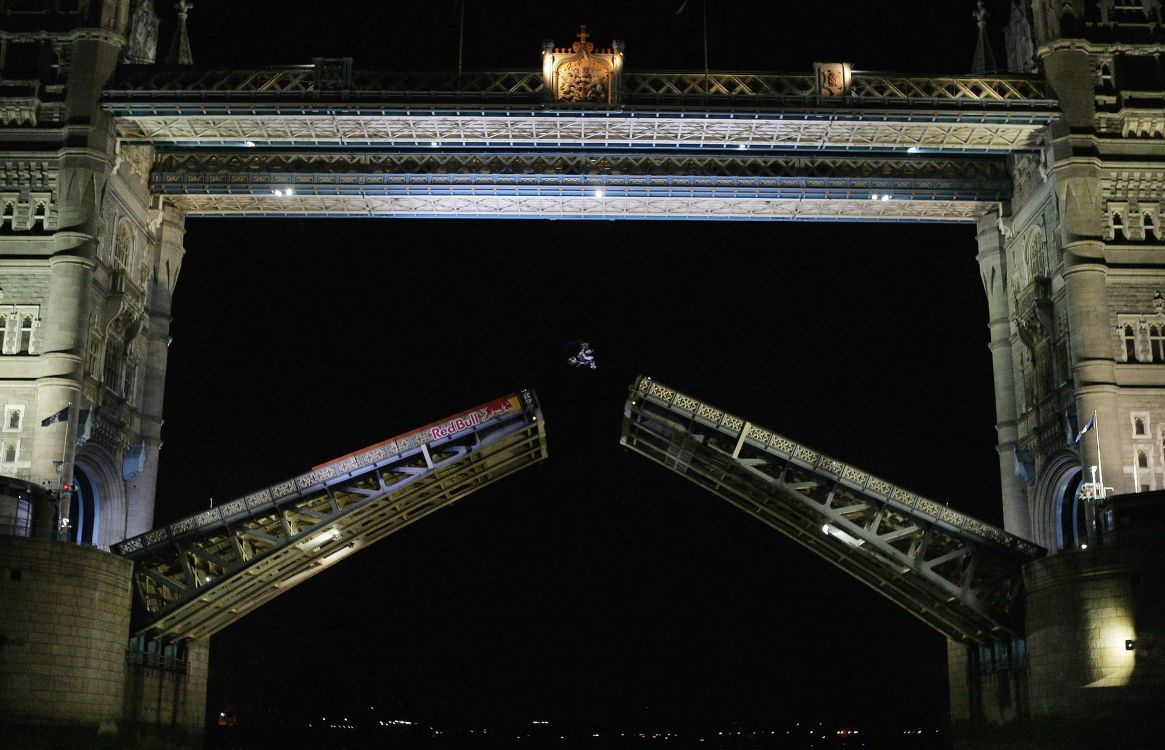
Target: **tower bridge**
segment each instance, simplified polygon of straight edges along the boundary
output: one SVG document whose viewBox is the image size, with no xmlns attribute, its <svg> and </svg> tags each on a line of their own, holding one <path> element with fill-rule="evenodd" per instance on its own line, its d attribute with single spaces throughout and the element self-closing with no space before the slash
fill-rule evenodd
<svg viewBox="0 0 1165 750">
<path fill-rule="evenodd" d="M 157 65 L 158 19 L 153 0 L 0 0 L 0 417 L 0 565 L 10 572 L 0 578 L 0 720 L 37 726 L 61 721 L 116 732 L 116 722 L 202 728 L 209 634 L 316 570 L 351 539 L 363 544 L 546 452 L 528 403 L 520 418 L 382 456 L 336 477 L 300 478 L 208 513 L 155 529 L 154 508 L 173 295 L 184 260 L 185 221 L 200 216 L 332 216 L 722 220 L 919 221 L 973 224 L 979 274 L 987 302 L 1004 530 L 994 529 L 656 383 L 640 380 L 626 410 L 623 443 L 741 507 L 881 591 L 947 637 L 952 719 L 963 725 L 1021 725 L 1030 718 L 1072 725 L 1070 735 L 1108 743 L 1115 719 L 1163 717 L 1161 527 L 1153 525 L 1155 492 L 1165 487 L 1165 211 L 1165 23 L 1160 0 L 1013 0 L 1007 26 L 1007 74 L 992 73 L 983 4 L 975 72 L 951 77 L 865 72 L 841 62 L 819 62 L 793 73 L 639 71 L 625 63 L 621 41 L 600 49 L 583 34 L 566 48 L 545 43 L 527 70 L 452 74 L 363 70 L 347 58 L 219 71 L 193 68 L 181 0 L 172 59 Z M 148 616 L 136 624 L 161 647 L 189 649 L 180 672 L 157 672 L 127 653 L 132 579 Z M 51 675 L 52 701 L 31 690 L 36 671 Z M 84 631 L 93 647 L 81 663 L 70 646 Z M 46 614 L 62 598 L 99 604 Z"/>
</svg>

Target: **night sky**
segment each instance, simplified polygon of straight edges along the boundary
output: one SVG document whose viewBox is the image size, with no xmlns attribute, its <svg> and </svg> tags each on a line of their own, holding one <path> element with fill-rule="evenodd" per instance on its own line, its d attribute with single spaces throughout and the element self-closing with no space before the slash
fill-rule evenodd
<svg viewBox="0 0 1165 750">
<path fill-rule="evenodd" d="M 212 638 L 210 707 L 282 714 L 374 704 L 381 713 L 448 722 L 546 718 L 595 724 L 870 719 L 946 720 L 945 640 L 903 611 L 769 528 L 617 444 L 622 406 L 630 381 L 640 372 L 991 523 L 1001 523 L 986 310 L 972 226 L 806 223 L 191 219 L 174 308 L 156 522 L 168 522 L 307 470 L 311 466 L 524 386 L 536 390 L 546 416 L 550 459 L 403 530 L 293 590 Z M 847 60 L 860 70 L 965 72 L 974 52 L 973 2 L 708 3 L 711 68 L 808 71 L 815 60 Z M 358 2 L 307 3 L 198 1 L 189 19 L 196 64 L 299 64 L 314 56 L 353 56 L 357 67 L 451 69 L 456 66 L 457 16 L 450 0 L 415 6 Z M 623 37 L 630 70 L 701 68 L 700 0 L 650 2 L 490 3 L 468 0 L 465 53 L 466 69 L 536 68 L 542 38 L 566 44 L 584 21 L 602 46 Z M 563 362 L 562 343 L 579 336 L 593 344 L 600 368 L 572 371 Z"/>
</svg>

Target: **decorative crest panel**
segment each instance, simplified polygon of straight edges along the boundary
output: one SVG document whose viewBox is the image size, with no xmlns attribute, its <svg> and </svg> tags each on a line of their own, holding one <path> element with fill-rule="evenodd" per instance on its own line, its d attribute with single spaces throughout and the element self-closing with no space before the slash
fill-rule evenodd
<svg viewBox="0 0 1165 750">
<path fill-rule="evenodd" d="M 622 41 L 614 40 L 610 49 L 598 49 L 588 38 L 587 27 L 583 23 L 577 36 L 578 40 L 568 48 L 554 48 L 552 42 L 545 42 L 543 48 L 543 63 L 544 91 L 550 101 L 575 104 L 613 104 L 618 101 L 622 68 Z"/>
</svg>

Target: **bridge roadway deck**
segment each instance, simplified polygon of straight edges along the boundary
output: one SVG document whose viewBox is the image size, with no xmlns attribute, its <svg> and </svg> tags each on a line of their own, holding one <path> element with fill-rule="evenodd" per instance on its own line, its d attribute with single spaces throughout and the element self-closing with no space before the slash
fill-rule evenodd
<svg viewBox="0 0 1165 750">
<path fill-rule="evenodd" d="M 1058 106 L 1042 79 L 1012 76 L 907 76 L 854 72 L 847 97 L 817 97 L 813 74 L 626 72 L 617 106 L 545 102 L 541 73 L 526 71 L 449 74 L 345 70 L 332 78 L 335 66 L 317 65 L 247 70 L 128 68 L 106 90 L 102 107 L 114 115 L 122 145 L 152 145 L 158 154 L 149 185 L 193 215 L 391 216 L 792 220 L 972 221 L 1011 195 L 1003 158 L 1009 153 L 1041 147 L 1046 126 L 1058 118 Z"/>
<path fill-rule="evenodd" d="M 907 491 L 643 376 L 632 385 L 625 409 L 621 443 L 713 493 L 799 543 L 883 595 L 947 637 L 967 644 L 1009 639 L 1020 633 L 1021 619 L 1016 607 L 1022 565 L 1045 554 L 1042 548 L 936 502 Z"/>
<path fill-rule="evenodd" d="M 114 545 L 113 552 L 133 560 L 136 593 L 135 632 L 171 639 L 202 638 L 210 636 L 266 602 L 378 540 L 494 482 L 547 458 L 544 423 L 534 393 L 524 390 L 317 466 L 310 472 Z"/>
</svg>

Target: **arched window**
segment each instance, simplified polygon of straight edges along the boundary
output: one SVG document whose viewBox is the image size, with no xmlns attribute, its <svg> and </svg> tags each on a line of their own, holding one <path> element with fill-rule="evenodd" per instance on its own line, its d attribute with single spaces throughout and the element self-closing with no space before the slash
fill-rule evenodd
<svg viewBox="0 0 1165 750">
<path fill-rule="evenodd" d="M 1123 328 L 1123 336 L 1125 351 L 1125 357 L 1127 362 L 1137 362 L 1136 347 L 1136 339 L 1134 329 L 1132 325 L 1125 325 Z"/>
<path fill-rule="evenodd" d="M 122 391 L 125 359 L 124 344 L 118 337 L 112 335 L 107 339 L 103 375 L 103 380 L 105 387 L 120 395 Z"/>
<path fill-rule="evenodd" d="M 14 409 L 9 412 L 7 429 L 12 430 L 19 430 L 21 425 L 21 413 L 19 409 Z"/>
<path fill-rule="evenodd" d="M 1155 363 L 1160 363 L 1165 362 L 1165 325 L 1149 325 L 1149 334 L 1151 354 L 1151 361 Z"/>
<path fill-rule="evenodd" d="M 1145 428 L 1145 424 L 1143 419 L 1139 417 L 1134 419 L 1134 434 L 1137 435 L 1142 436 L 1146 434 Z"/>
<path fill-rule="evenodd" d="M 33 317 L 29 315 L 22 317 L 19 334 L 18 353 L 28 353 L 31 345 L 33 325 Z"/>
<path fill-rule="evenodd" d="M 1146 453 L 1142 451 L 1138 451 L 1137 463 L 1139 468 L 1148 468 L 1149 464 L 1148 461 L 1148 457 Z"/>
<path fill-rule="evenodd" d="M 17 445 L 15 441 L 4 441 L 4 449 L 3 460 L 7 463 L 14 463 L 17 459 Z"/>
</svg>

